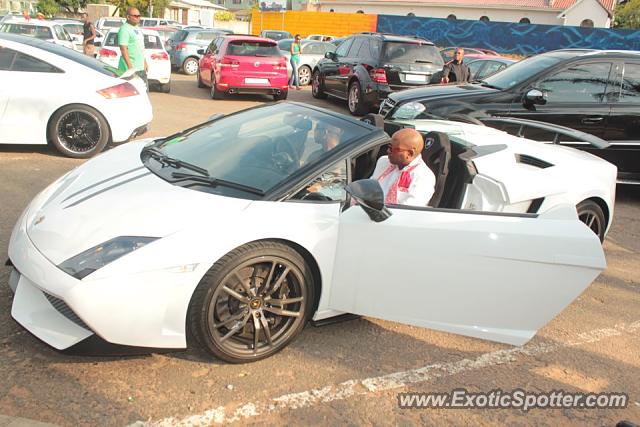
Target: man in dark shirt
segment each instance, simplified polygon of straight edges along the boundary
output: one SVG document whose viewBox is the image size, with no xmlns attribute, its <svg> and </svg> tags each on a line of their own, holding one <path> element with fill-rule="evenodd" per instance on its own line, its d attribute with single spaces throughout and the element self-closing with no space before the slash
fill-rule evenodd
<svg viewBox="0 0 640 427">
<path fill-rule="evenodd" d="M 454 59 L 446 63 L 443 68 L 443 72 L 442 83 L 451 83 L 453 82 L 460 83 L 470 82 L 470 72 L 468 66 L 463 63 L 464 51 L 462 48 L 456 48 L 454 54 Z"/>
<path fill-rule="evenodd" d="M 94 57 L 95 46 L 94 45 L 94 40 L 96 36 L 95 27 L 90 21 L 87 13 L 82 13 L 83 27 L 83 51 L 85 55 L 89 56 Z"/>
</svg>

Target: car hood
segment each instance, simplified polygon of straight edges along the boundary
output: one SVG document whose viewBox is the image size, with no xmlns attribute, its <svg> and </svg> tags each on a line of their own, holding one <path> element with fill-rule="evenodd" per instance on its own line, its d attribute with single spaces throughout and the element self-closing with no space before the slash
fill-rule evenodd
<svg viewBox="0 0 640 427">
<path fill-rule="evenodd" d="M 59 179 L 37 196 L 28 208 L 26 215 L 27 234 L 40 252 L 56 265 L 77 254 L 118 236 L 140 236 L 161 238 L 210 220 L 221 221 L 231 220 L 251 203 L 247 200 L 220 196 L 192 190 L 170 184 L 149 171 L 141 162 L 140 151 L 150 140 L 140 140 L 109 151 L 85 163 Z"/>
<path fill-rule="evenodd" d="M 476 84 L 467 84 L 463 85 L 433 85 L 403 90 L 390 94 L 389 98 L 396 103 L 420 99 L 425 99 L 437 97 L 460 97 L 487 94 L 496 92 L 498 90 Z"/>
</svg>

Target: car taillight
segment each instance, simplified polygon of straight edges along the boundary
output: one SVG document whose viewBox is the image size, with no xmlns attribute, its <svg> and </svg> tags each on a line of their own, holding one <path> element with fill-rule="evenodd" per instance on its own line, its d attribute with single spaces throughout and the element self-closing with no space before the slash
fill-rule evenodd
<svg viewBox="0 0 640 427">
<path fill-rule="evenodd" d="M 281 62 L 283 63 L 274 63 L 274 70 L 286 70 L 287 68 L 286 66 L 286 62 Z"/>
<path fill-rule="evenodd" d="M 118 55 L 116 51 L 109 49 L 105 48 L 101 48 L 98 53 L 99 56 L 106 57 L 117 57 Z"/>
<path fill-rule="evenodd" d="M 377 68 L 369 70 L 369 73 L 372 80 L 377 83 L 387 83 L 386 73 L 385 72 L 384 68 Z"/>
<path fill-rule="evenodd" d="M 169 58 L 168 54 L 167 53 L 163 51 L 163 52 L 154 53 L 151 55 L 151 59 L 154 60 L 168 60 Z"/>
<path fill-rule="evenodd" d="M 231 59 L 224 57 L 218 65 L 222 68 L 226 68 L 228 67 L 235 68 L 239 67 L 240 64 L 238 60 Z"/>
<path fill-rule="evenodd" d="M 186 43 L 182 42 L 178 44 L 175 49 L 178 50 L 186 49 L 187 46 Z"/>
<path fill-rule="evenodd" d="M 135 87 L 129 82 L 125 82 L 105 89 L 103 89 L 96 92 L 107 99 L 112 99 L 121 98 L 138 95 L 139 93 Z"/>
</svg>

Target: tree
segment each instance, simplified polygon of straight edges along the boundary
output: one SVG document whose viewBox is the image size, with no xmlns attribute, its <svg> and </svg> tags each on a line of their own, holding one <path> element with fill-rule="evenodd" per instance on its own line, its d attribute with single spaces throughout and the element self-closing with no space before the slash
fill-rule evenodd
<svg viewBox="0 0 640 427">
<path fill-rule="evenodd" d="M 58 14 L 59 8 L 59 4 L 54 0 L 39 0 L 36 6 L 36 10 L 43 13 L 46 16 L 54 16 Z"/>
<path fill-rule="evenodd" d="M 49 0 L 58 5 L 60 9 L 63 9 L 70 13 L 78 14 L 80 10 L 85 10 L 88 0 Z M 47 0 L 40 0 L 43 1 L 49 1 Z"/>
<path fill-rule="evenodd" d="M 628 28 L 633 29 L 640 28 L 640 0 L 629 0 L 615 10 L 614 27 L 619 28 Z"/>
</svg>

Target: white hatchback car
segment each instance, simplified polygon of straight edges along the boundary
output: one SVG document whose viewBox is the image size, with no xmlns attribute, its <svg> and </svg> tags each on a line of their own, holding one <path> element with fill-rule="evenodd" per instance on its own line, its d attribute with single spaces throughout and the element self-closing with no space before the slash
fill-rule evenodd
<svg viewBox="0 0 640 427">
<path fill-rule="evenodd" d="M 171 65 L 169 55 L 165 49 L 161 38 L 158 32 L 153 30 L 142 29 L 145 46 L 145 56 L 148 66 L 147 76 L 149 83 L 149 87 L 157 86 L 160 91 L 166 93 L 170 93 Z M 121 54 L 117 40 L 118 30 L 110 30 L 104 38 L 102 46 L 97 53 L 97 59 L 116 68 L 117 68 L 120 60 Z"/>
<path fill-rule="evenodd" d="M 73 49 L 75 49 L 73 39 L 60 22 L 33 19 L 27 20 L 20 18 L 13 18 L 9 21 L 3 23 L 0 27 L 0 32 L 24 35 L 47 41 Z"/>
<path fill-rule="evenodd" d="M 59 22 L 70 35 L 73 41 L 75 50 L 83 53 L 83 42 L 84 38 L 83 31 L 83 24 L 81 21 L 73 20 L 64 20 L 60 19 L 53 22 Z M 104 34 L 96 29 L 96 36 L 94 42 L 98 47 L 102 42 Z"/>
<path fill-rule="evenodd" d="M 64 155 L 77 158 L 88 158 L 98 153 L 109 143 L 124 142 L 144 132 L 152 119 L 152 109 L 144 82 L 132 74 L 123 79 L 118 71 L 94 59 L 72 50 L 38 39 L 12 34 L 0 33 L 0 117 L 0 144 L 52 144 Z"/>
</svg>

